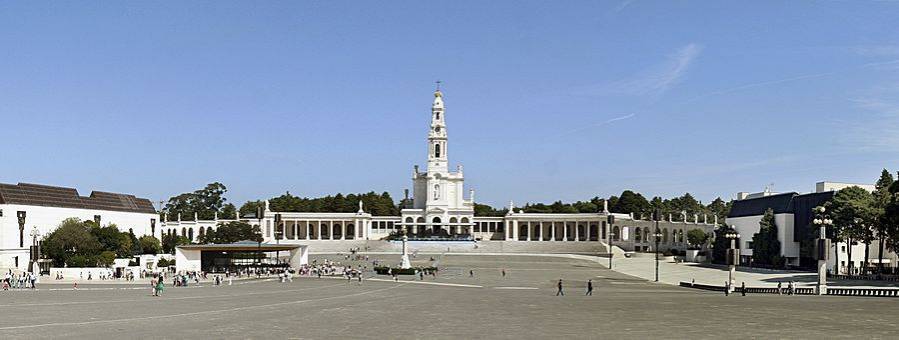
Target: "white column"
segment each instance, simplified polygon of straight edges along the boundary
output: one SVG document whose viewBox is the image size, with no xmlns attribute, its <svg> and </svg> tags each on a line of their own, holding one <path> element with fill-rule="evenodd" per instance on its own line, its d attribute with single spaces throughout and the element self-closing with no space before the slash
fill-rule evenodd
<svg viewBox="0 0 899 340">
<path fill-rule="evenodd" d="M 517 220 L 513 220 L 512 222 L 511 220 L 512 226 L 512 236 L 512 240 L 514 240 L 518 241 L 519 239 L 519 229 L 518 222 Z"/>
<path fill-rule="evenodd" d="M 568 231 L 569 229 L 567 221 L 564 221 L 563 224 L 563 241 L 569 241 L 568 235 Z"/>
<path fill-rule="evenodd" d="M 573 234 L 574 238 L 574 241 L 579 241 L 579 223 L 580 222 L 576 221 L 574 223 L 574 230 Z"/>
<path fill-rule="evenodd" d="M 555 222 L 550 222 L 551 228 L 551 239 L 552 241 L 556 241 L 555 229 Z"/>
</svg>

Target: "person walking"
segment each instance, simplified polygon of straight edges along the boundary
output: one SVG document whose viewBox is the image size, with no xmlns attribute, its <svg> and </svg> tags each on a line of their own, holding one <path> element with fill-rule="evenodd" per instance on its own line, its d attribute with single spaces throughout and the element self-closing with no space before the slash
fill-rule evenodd
<svg viewBox="0 0 899 340">
<path fill-rule="evenodd" d="M 744 280 L 741 284 L 741 296 L 746 296 L 746 289 L 745 282 Z"/>
<path fill-rule="evenodd" d="M 474 275 L 473 270 L 470 269 L 469 273 L 469 277 L 473 277 Z"/>
<path fill-rule="evenodd" d="M 506 271 L 503 267 L 503 269 L 501 269 L 501 274 L 503 278 L 506 276 Z"/>
<path fill-rule="evenodd" d="M 777 293 L 778 295 L 782 295 L 782 282 L 778 281 L 777 288 Z"/>
<path fill-rule="evenodd" d="M 730 283 L 729 281 L 725 281 L 724 292 L 725 290 L 725 296 L 729 296 L 730 288 Z"/>
<path fill-rule="evenodd" d="M 563 283 L 562 279 L 559 279 L 557 284 L 557 288 L 558 288 L 556 296 L 564 296 L 563 287 Z"/>
<path fill-rule="evenodd" d="M 592 279 L 590 279 L 587 281 L 587 285 L 586 296 L 592 296 L 593 290 L 593 284 Z"/>
<path fill-rule="evenodd" d="M 789 281 L 788 284 L 788 295 L 792 296 L 794 293 L 794 288 L 793 281 Z"/>
<path fill-rule="evenodd" d="M 156 290 L 156 296 L 161 296 L 164 290 L 164 281 L 161 279 L 157 281 Z"/>
</svg>

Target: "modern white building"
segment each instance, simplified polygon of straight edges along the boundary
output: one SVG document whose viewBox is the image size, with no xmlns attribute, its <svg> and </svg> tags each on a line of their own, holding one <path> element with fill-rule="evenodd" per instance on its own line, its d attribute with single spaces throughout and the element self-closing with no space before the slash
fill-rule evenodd
<svg viewBox="0 0 899 340">
<path fill-rule="evenodd" d="M 752 244 L 752 236 L 760 231 L 759 223 L 767 209 L 773 210 L 778 232 L 778 239 L 781 244 L 781 254 L 789 266 L 800 266 L 803 258 L 807 261 L 811 255 L 802 253 L 802 240 L 808 235 L 817 236 L 817 230 L 811 223 L 815 216 L 812 209 L 829 201 L 840 189 L 852 186 L 858 186 L 870 191 L 874 191 L 874 186 L 832 182 L 818 182 L 816 186 L 816 192 L 801 194 L 795 192 L 779 193 L 764 192 L 751 194 L 739 193 L 738 197 L 746 197 L 734 201 L 726 223 L 732 226 L 741 236 L 738 244 L 743 262 L 748 265 L 753 255 Z M 852 267 L 859 268 L 865 259 L 865 245 L 857 242 L 852 245 L 852 259 L 849 258 L 849 245 L 844 242 L 836 244 L 836 249 L 830 249 L 828 269 L 832 270 L 837 266 L 839 274 L 844 274 L 851 260 Z M 872 244 L 869 262 L 876 263 L 878 245 L 876 241 Z M 885 264 L 895 262 L 895 253 L 885 253 Z"/>
<path fill-rule="evenodd" d="M 63 220 L 70 218 L 95 221 L 102 225 L 115 224 L 122 231 L 131 231 L 138 237 L 145 235 L 156 235 L 156 223 L 158 215 L 149 199 L 139 198 L 132 195 L 94 191 L 88 196 L 80 196 L 76 189 L 61 187 L 24 183 L 14 184 L 0 184 L 0 268 L 27 270 L 31 256 L 31 247 L 35 241 L 56 229 Z"/>
<path fill-rule="evenodd" d="M 381 240 L 402 229 L 417 242 L 434 239 L 452 242 L 413 245 L 418 249 L 446 250 L 449 246 L 473 251 L 520 252 L 558 252 L 603 253 L 608 251 L 609 242 L 626 250 L 649 250 L 655 246 L 651 236 L 656 224 L 642 218 L 624 214 L 610 214 L 607 209 L 594 213 L 553 214 L 525 213 L 516 210 L 511 202 L 507 216 L 490 217 L 474 216 L 474 189 L 465 197 L 463 166 L 452 167 L 448 156 L 449 142 L 447 131 L 447 116 L 442 92 L 438 88 L 431 104 L 427 143 L 428 160 L 425 172 L 415 165 L 412 175 L 413 196 L 409 205 L 402 207 L 400 216 L 371 216 L 361 204 L 356 213 L 271 212 L 267 203 L 262 216 L 241 216 L 241 220 L 260 226 L 265 243 L 295 244 L 308 245 L 312 252 L 345 251 L 350 247 L 364 246 L 372 249 L 391 250 Z M 685 237 L 687 230 L 699 228 L 711 233 L 718 220 L 704 216 L 680 214 L 659 222 L 659 230 L 662 234 L 659 247 L 665 249 L 685 249 L 687 245 Z M 207 221 L 164 221 L 163 233 L 185 235 L 195 242 L 200 235 L 224 222 L 233 221 L 216 219 Z M 616 223 L 611 229 L 607 222 L 610 215 L 616 215 Z"/>
</svg>

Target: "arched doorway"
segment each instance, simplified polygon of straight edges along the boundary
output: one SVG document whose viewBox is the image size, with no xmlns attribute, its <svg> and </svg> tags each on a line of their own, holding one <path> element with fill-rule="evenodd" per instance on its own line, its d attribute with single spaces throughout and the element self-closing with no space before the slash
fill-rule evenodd
<svg viewBox="0 0 899 340">
<path fill-rule="evenodd" d="M 345 236 L 346 234 L 346 239 L 350 240 L 355 239 L 356 233 L 354 224 L 347 224 L 346 227 L 346 231 Z"/>
<path fill-rule="evenodd" d="M 343 235 L 342 225 L 338 223 L 334 223 L 332 227 L 333 233 L 333 237 L 334 239 L 338 239 L 342 237 Z"/>
<path fill-rule="evenodd" d="M 442 221 L 440 217 L 433 217 L 432 220 L 432 231 L 434 235 L 439 235 L 443 233 L 443 229 L 441 225 Z"/>
</svg>

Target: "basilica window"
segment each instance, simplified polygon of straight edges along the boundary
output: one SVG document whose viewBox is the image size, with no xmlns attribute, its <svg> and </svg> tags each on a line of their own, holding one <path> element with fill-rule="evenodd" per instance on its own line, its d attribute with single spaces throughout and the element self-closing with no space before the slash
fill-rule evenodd
<svg viewBox="0 0 899 340">
<path fill-rule="evenodd" d="M 436 114 L 436 120 L 440 120 L 440 114 L 438 111 Z"/>
<path fill-rule="evenodd" d="M 441 146 L 440 144 L 436 144 L 435 147 L 435 157 L 437 158 L 441 157 Z"/>
</svg>

